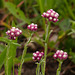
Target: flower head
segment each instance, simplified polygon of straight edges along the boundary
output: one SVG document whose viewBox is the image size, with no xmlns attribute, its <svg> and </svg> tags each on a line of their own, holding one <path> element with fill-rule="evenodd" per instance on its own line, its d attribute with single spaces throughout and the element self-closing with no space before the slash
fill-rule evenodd
<svg viewBox="0 0 75 75">
<path fill-rule="evenodd" d="M 61 60 L 67 59 L 68 55 L 67 52 L 62 51 L 64 50 L 57 50 L 55 54 L 53 55 L 54 59 L 58 59 L 57 58 Z"/>
<path fill-rule="evenodd" d="M 52 9 L 48 10 L 48 11 L 43 13 L 42 16 L 43 17 L 49 19 L 49 21 L 57 22 L 58 21 L 57 17 L 58 19 L 59 14 Z"/>
<path fill-rule="evenodd" d="M 43 56 L 44 56 L 44 52 L 35 51 L 37 52 L 33 53 L 33 55 L 32 59 L 35 60 L 36 60 L 40 61 Z"/>
<path fill-rule="evenodd" d="M 18 37 L 21 33 L 22 35 L 22 31 L 20 29 L 13 27 L 11 29 L 6 32 L 6 33 L 9 37 L 9 39 L 15 40 L 17 36 Z"/>
<path fill-rule="evenodd" d="M 37 29 L 37 24 L 31 23 L 33 24 L 28 25 L 28 27 L 27 28 L 32 31 L 36 31 Z"/>
</svg>

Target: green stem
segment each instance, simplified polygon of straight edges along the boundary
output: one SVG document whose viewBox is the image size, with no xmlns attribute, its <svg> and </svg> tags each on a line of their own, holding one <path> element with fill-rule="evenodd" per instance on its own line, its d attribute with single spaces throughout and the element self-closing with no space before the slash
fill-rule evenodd
<svg viewBox="0 0 75 75">
<path fill-rule="evenodd" d="M 21 60 L 21 65 L 20 66 L 18 75 L 21 75 L 21 72 L 22 66 L 24 62 L 24 58 L 26 54 L 27 50 L 27 45 L 30 43 L 33 33 L 32 33 L 29 39 L 25 45 L 24 48 Z"/>
<path fill-rule="evenodd" d="M 64 0 L 64 2 L 66 5 L 67 9 L 69 13 L 73 20 L 74 19 L 75 21 L 75 16 L 69 6 L 67 0 Z"/>
<path fill-rule="evenodd" d="M 8 63 L 8 58 L 10 57 L 8 57 L 10 45 L 8 43 L 8 47 L 6 55 L 5 65 L 6 73 L 4 74 L 8 75 L 8 66 L 9 68 Z"/>
<path fill-rule="evenodd" d="M 59 61 L 59 67 L 58 67 L 56 75 L 60 75 L 61 70 L 61 66 L 63 62 L 61 61 Z"/>
<path fill-rule="evenodd" d="M 6 75 L 8 75 L 8 56 L 9 50 L 7 50 L 6 57 L 6 66 L 7 64 L 6 71 Z"/>
<path fill-rule="evenodd" d="M 36 75 L 40 75 L 40 63 L 38 63 L 37 66 L 36 71 Z"/>
<path fill-rule="evenodd" d="M 13 60 L 13 75 L 14 75 L 14 58 Z"/>
<path fill-rule="evenodd" d="M 50 35 L 48 35 L 50 28 L 50 23 L 49 23 L 46 30 L 45 39 L 45 49 L 44 60 L 44 64 L 43 75 L 45 75 L 45 71 L 46 63 L 47 52 L 48 46 L 48 42 L 49 38 L 47 37 Z"/>
<path fill-rule="evenodd" d="M 41 71 L 42 75 L 43 75 L 43 67 L 44 63 L 42 61 L 41 66 Z"/>
</svg>

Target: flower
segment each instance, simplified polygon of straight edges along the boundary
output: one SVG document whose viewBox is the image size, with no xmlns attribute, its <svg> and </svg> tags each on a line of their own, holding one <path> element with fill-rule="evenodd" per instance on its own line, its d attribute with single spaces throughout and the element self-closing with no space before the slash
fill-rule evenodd
<svg viewBox="0 0 75 75">
<path fill-rule="evenodd" d="M 63 60 L 68 58 L 68 56 L 67 52 L 65 52 L 62 50 L 57 50 L 55 54 L 53 55 L 54 59 L 58 59 Z"/>
<path fill-rule="evenodd" d="M 19 28 L 12 27 L 11 29 L 6 32 L 6 33 L 9 37 L 9 39 L 15 40 L 16 38 L 17 37 L 22 34 L 22 30 L 18 29 Z"/>
<path fill-rule="evenodd" d="M 33 53 L 33 55 L 32 59 L 35 60 L 36 60 L 40 61 L 43 56 L 44 56 L 44 52 L 35 51 L 37 52 Z"/>
<path fill-rule="evenodd" d="M 27 28 L 32 31 L 36 31 L 37 29 L 37 24 L 31 23 L 33 24 L 28 25 L 28 27 Z"/>
<path fill-rule="evenodd" d="M 57 17 L 58 19 L 59 14 L 52 9 L 48 10 L 48 11 L 43 13 L 42 16 L 42 17 L 46 18 L 50 21 L 57 22 L 58 21 Z"/>
</svg>

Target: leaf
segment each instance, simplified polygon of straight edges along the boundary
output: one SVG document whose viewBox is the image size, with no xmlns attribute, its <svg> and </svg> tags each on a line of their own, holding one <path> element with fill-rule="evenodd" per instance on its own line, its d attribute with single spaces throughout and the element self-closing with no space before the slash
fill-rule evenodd
<svg viewBox="0 0 75 75">
<path fill-rule="evenodd" d="M 70 21 L 69 19 L 64 19 L 59 25 L 62 30 L 65 31 L 66 31 L 71 28 Z"/>
<path fill-rule="evenodd" d="M 24 59 L 24 62 L 32 61 L 32 55 L 33 57 L 32 53 L 27 53 Z M 14 58 L 14 63 L 17 64 L 21 62 L 21 56 L 17 57 L 19 58 Z"/>
<path fill-rule="evenodd" d="M 55 46 L 55 42 L 54 41 L 50 41 L 49 43 L 49 47 L 52 48 L 56 47 Z"/>
<path fill-rule="evenodd" d="M 0 37 L 0 41 L 6 42 L 6 43 L 10 42 L 10 40 L 4 37 Z"/>
<path fill-rule="evenodd" d="M 47 56 L 51 56 L 55 53 L 54 52 L 50 52 L 50 54 L 49 52 Z"/>
<path fill-rule="evenodd" d="M 16 54 L 16 50 L 17 46 L 19 46 L 21 45 L 17 43 L 16 44 L 17 40 L 12 40 L 2 37 L 0 37 L 0 41 L 6 42 L 8 45 L 7 51 L 6 51 L 5 64 L 4 63 L 5 67 L 5 71 L 6 75 L 11 75 L 11 70 L 14 63 L 13 62 L 14 57 L 15 59 Z"/>
<path fill-rule="evenodd" d="M 36 42 L 40 45 L 44 47 L 43 41 L 44 42 L 42 39 L 38 38 L 34 38 L 35 43 Z"/>
<path fill-rule="evenodd" d="M 5 65 L 5 71 L 6 75 L 11 75 L 11 70 L 14 63 L 13 64 L 13 59 L 14 59 L 16 55 L 16 51 L 17 45 L 14 44 L 10 42 L 8 45 L 7 52 L 6 52 Z"/>
<path fill-rule="evenodd" d="M 75 63 L 75 53 L 74 52 L 70 52 L 71 58 L 69 59 L 73 60 L 71 61 Z"/>
<path fill-rule="evenodd" d="M 24 25 L 26 23 L 24 22 L 20 23 L 16 26 L 19 27 L 20 27 Z"/>
<path fill-rule="evenodd" d="M 12 27 L 16 27 L 15 23 L 16 22 L 12 21 Z"/>
<path fill-rule="evenodd" d="M 4 0 L 0 0 L 0 8 L 3 8 L 4 6 Z"/>
<path fill-rule="evenodd" d="M 13 0 L 16 5 L 17 5 L 23 0 Z"/>
<path fill-rule="evenodd" d="M 10 42 L 15 45 L 18 46 L 20 46 L 20 44 L 16 43 L 18 41 L 14 40 L 11 40 L 4 37 L 0 37 L 0 41 L 7 43 L 11 43 Z"/>
<path fill-rule="evenodd" d="M 6 56 L 7 46 L 0 55 L 0 69 L 1 69 L 4 63 L 4 61 Z"/>
<path fill-rule="evenodd" d="M 1 44 L 0 45 L 0 51 L 2 52 L 5 48 L 5 46 Z"/>
<path fill-rule="evenodd" d="M 30 23 L 29 19 L 26 18 L 23 12 L 23 10 L 22 12 L 19 8 L 18 9 L 16 5 L 10 2 L 6 2 L 5 4 L 6 6 L 10 12 L 11 13 L 17 18 L 23 21 L 24 21 L 29 24 Z"/>
</svg>

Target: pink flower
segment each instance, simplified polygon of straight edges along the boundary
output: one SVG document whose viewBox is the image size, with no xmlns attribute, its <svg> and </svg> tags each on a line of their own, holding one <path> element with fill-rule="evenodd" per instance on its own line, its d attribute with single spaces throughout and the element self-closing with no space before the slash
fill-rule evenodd
<svg viewBox="0 0 75 75">
<path fill-rule="evenodd" d="M 40 61 L 43 56 L 44 56 L 44 52 L 35 51 L 37 52 L 33 53 L 33 55 L 32 59 L 35 60 L 36 60 Z"/>
<path fill-rule="evenodd" d="M 15 40 L 16 38 L 17 37 L 22 34 L 22 31 L 20 29 L 13 27 L 11 29 L 6 32 L 6 33 L 9 37 L 9 39 Z"/>
<path fill-rule="evenodd" d="M 32 31 L 36 31 L 37 29 L 37 24 L 31 23 L 33 24 L 28 25 L 28 27 L 27 28 Z"/>
<path fill-rule="evenodd" d="M 42 16 L 43 17 L 49 19 L 49 21 L 57 22 L 59 20 L 57 19 L 59 16 L 59 14 L 52 9 L 48 10 L 48 11 L 43 13 Z"/>
<path fill-rule="evenodd" d="M 62 50 L 57 50 L 55 54 L 53 55 L 54 59 L 58 59 L 63 60 L 68 58 L 68 56 L 67 52 L 65 52 Z"/>
</svg>

